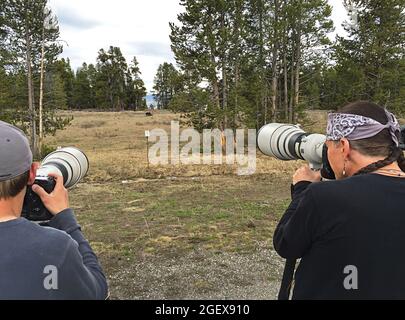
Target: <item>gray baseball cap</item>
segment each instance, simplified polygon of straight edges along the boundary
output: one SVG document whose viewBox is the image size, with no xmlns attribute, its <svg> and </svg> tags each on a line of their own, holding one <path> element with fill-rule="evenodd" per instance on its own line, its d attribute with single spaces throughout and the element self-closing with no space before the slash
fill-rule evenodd
<svg viewBox="0 0 405 320">
<path fill-rule="evenodd" d="M 23 131 L 5 122 L 0 121 L 0 182 L 3 181 L 10 180 L 28 171 L 32 165 L 33 157 L 30 148 L 29 142 Z"/>
</svg>

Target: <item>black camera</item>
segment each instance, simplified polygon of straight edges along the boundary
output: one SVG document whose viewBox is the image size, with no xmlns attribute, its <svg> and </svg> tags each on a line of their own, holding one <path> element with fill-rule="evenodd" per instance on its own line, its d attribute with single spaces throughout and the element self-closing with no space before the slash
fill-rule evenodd
<svg viewBox="0 0 405 320">
<path fill-rule="evenodd" d="M 68 147 L 66 148 L 61 148 L 47 156 L 43 161 L 40 168 L 38 170 L 35 183 L 43 188 L 47 192 L 51 194 L 55 187 L 56 181 L 48 174 L 53 173 L 63 176 L 64 187 L 70 188 L 76 185 L 87 174 L 89 167 L 89 163 L 88 159 L 84 153 L 78 149 L 73 147 Z M 22 213 L 22 217 L 23 217 L 29 220 L 38 222 L 49 221 L 53 216 L 45 207 L 37 194 L 33 191 L 31 186 L 29 186 L 26 193 Z"/>
<path fill-rule="evenodd" d="M 22 217 L 32 221 L 47 221 L 52 218 L 52 214 L 46 209 L 38 195 L 33 191 L 31 186 L 28 186 L 24 201 L 23 209 L 22 213 Z M 56 183 L 54 179 L 50 177 L 42 179 L 42 176 L 40 180 L 38 177 L 35 181 L 35 185 L 36 184 L 43 188 L 47 193 L 51 193 L 54 189 Z"/>
</svg>

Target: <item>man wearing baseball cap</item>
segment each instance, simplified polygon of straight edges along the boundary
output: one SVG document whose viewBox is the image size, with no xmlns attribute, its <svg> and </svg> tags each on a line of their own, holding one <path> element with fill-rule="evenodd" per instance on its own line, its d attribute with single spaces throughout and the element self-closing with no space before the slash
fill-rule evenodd
<svg viewBox="0 0 405 320">
<path fill-rule="evenodd" d="M 96 256 L 82 233 L 72 211 L 69 207 L 68 193 L 63 184 L 63 177 L 52 175 L 56 180 L 56 186 L 53 192 L 49 194 L 39 186 L 34 185 L 33 189 L 40 197 L 45 206 L 54 216 L 49 223 L 49 227 L 42 227 L 21 217 L 22 208 L 27 185 L 33 185 L 39 164 L 33 162 L 28 140 L 22 131 L 11 125 L 0 121 L 0 299 L 35 300 L 49 299 L 53 300 L 66 299 L 106 299 L 108 295 L 107 283 L 101 267 Z"/>
</svg>

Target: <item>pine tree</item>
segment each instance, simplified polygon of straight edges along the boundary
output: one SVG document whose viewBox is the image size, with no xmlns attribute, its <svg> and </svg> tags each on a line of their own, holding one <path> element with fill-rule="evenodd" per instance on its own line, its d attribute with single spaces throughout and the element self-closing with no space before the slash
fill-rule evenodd
<svg viewBox="0 0 405 320">
<path fill-rule="evenodd" d="M 258 128 L 272 119 L 274 121 L 284 114 L 292 122 L 299 107 L 304 107 L 306 100 L 301 100 L 300 95 L 302 91 L 301 78 L 307 67 L 320 57 L 326 57 L 325 52 L 330 45 L 327 35 L 334 27 L 330 19 L 331 9 L 326 0 L 243 0 L 213 1 L 203 0 L 193 1 L 182 0 L 184 12 L 177 17 L 181 25 L 170 23 L 172 46 L 176 60 L 183 75 L 190 78 L 190 74 L 200 88 L 200 83 L 209 83 L 204 89 L 210 93 L 210 98 L 205 107 L 207 113 L 213 113 L 219 127 L 230 126 L 235 127 L 244 123 Z M 197 91 L 192 88 L 187 91 L 191 95 Z"/>
<path fill-rule="evenodd" d="M 127 104 L 131 106 L 135 110 L 142 110 L 146 109 L 146 99 L 144 102 L 144 99 L 147 93 L 145 85 L 141 77 L 141 73 L 137 59 L 134 57 L 127 71 Z"/>
<path fill-rule="evenodd" d="M 37 111 L 35 107 L 35 100 L 40 96 L 39 92 L 39 85 L 35 81 L 36 77 L 39 73 L 41 64 L 41 59 L 44 60 L 44 65 L 51 63 L 61 51 L 61 47 L 57 42 L 59 35 L 59 30 L 56 23 L 49 28 L 44 28 L 45 23 L 49 18 L 52 13 L 47 8 L 47 0 L 40 0 L 36 1 L 30 0 L 25 1 L 11 0 L 5 0 L 3 3 L 4 6 L 3 17 L 4 24 L 2 29 L 6 31 L 7 38 L 6 47 L 9 57 L 7 63 L 14 72 L 23 68 L 27 71 L 28 110 L 30 126 L 31 147 L 35 156 L 38 156 L 37 144 L 38 126 L 38 122 Z M 53 132 L 55 128 L 49 127 L 45 127 L 45 132 Z M 27 126 L 21 123 L 22 128 Z M 26 119 L 24 116 L 20 119 Z"/>
<path fill-rule="evenodd" d="M 331 45 L 328 35 L 333 29 L 333 23 L 330 17 L 333 10 L 326 0 L 313 0 L 309 1 L 297 0 L 292 0 L 287 7 L 287 16 L 288 20 L 287 33 L 291 30 L 291 36 L 287 37 L 286 50 L 290 56 L 290 63 L 289 67 L 290 73 L 290 97 L 288 114 L 290 123 L 296 120 L 296 112 L 303 106 L 300 102 L 300 93 L 301 77 L 306 65 L 315 63 L 318 58 L 323 56 L 325 57 L 326 51 Z"/>
<path fill-rule="evenodd" d="M 105 107 L 107 106 L 105 101 L 108 101 L 109 108 L 119 111 L 124 109 L 125 99 L 126 73 L 128 67 L 120 48 L 111 46 L 107 52 L 103 49 L 100 49 L 97 60 L 97 70 L 98 76 L 96 85 L 97 97 L 99 104 Z"/>
<path fill-rule="evenodd" d="M 48 71 L 58 74 L 63 84 L 64 91 L 66 95 L 66 99 L 68 108 L 74 108 L 74 87 L 75 75 L 72 69 L 70 64 L 70 60 L 62 58 L 63 59 L 58 60 L 50 66 Z"/>
<path fill-rule="evenodd" d="M 74 91 L 73 100 L 74 107 L 80 110 L 85 109 L 93 108 L 95 106 L 93 89 L 91 85 L 91 79 L 90 75 L 89 68 L 86 63 L 83 63 L 81 67 L 77 70 L 73 88 Z"/>
<path fill-rule="evenodd" d="M 173 64 L 165 62 L 159 66 L 154 80 L 154 88 L 153 86 L 154 94 L 154 98 L 157 103 L 158 109 L 167 109 L 174 95 L 182 90 L 181 83 L 179 78 L 180 76 Z"/>
<path fill-rule="evenodd" d="M 11 80 L 12 80 L 10 76 L 8 76 L 5 70 L 1 65 L 0 67 L 0 110 L 9 109 L 12 107 L 12 98 L 11 94 L 12 90 L 12 84 Z"/>
<path fill-rule="evenodd" d="M 0 66 L 3 66 L 5 62 L 6 57 L 8 53 L 5 44 L 5 39 L 7 38 L 8 32 L 8 31 L 5 24 L 5 10 L 0 10 Z M 5 8 L 6 5 L 5 0 L 0 0 L 0 8 Z"/>
<path fill-rule="evenodd" d="M 45 80 L 45 94 L 46 108 L 49 108 L 53 110 L 62 109 L 66 109 L 68 105 L 67 104 L 67 96 L 65 92 L 64 83 L 59 73 L 47 73 Z"/>
<path fill-rule="evenodd" d="M 402 102 L 404 98 L 403 93 L 404 83 L 405 29 L 405 3 L 401 0 L 373 1 L 368 0 L 349 0 L 344 2 L 351 18 L 345 23 L 345 28 L 349 35 L 348 39 L 340 37 L 336 46 L 337 68 L 339 79 L 350 79 L 350 88 L 343 83 L 339 90 L 342 100 L 364 99 L 371 100 L 398 111 L 403 111 Z"/>
<path fill-rule="evenodd" d="M 175 55 L 177 63 L 183 71 L 187 71 L 191 77 L 208 82 L 211 98 L 207 107 L 217 114 L 217 126 L 223 126 L 223 115 L 221 106 L 220 87 L 220 80 L 218 76 L 223 67 L 224 52 L 221 52 L 220 46 L 224 44 L 221 40 L 224 34 L 221 30 L 221 23 L 224 19 L 223 14 L 224 1 L 196 0 L 181 0 L 180 4 L 184 7 L 185 12 L 178 15 L 178 19 L 181 24 L 180 26 L 170 22 L 171 33 L 170 37 L 172 44 L 172 49 Z"/>
</svg>

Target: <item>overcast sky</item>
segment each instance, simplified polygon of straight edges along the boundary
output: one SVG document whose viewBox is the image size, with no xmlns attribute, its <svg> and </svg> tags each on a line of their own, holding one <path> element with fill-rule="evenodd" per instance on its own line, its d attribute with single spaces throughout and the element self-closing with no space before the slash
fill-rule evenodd
<svg viewBox="0 0 405 320">
<path fill-rule="evenodd" d="M 177 15 L 182 9 L 177 0 L 51 0 L 49 1 L 59 20 L 61 39 L 67 42 L 62 56 L 70 58 L 72 67 L 76 70 L 83 62 L 95 64 L 98 51 L 102 48 L 108 49 L 110 45 L 120 47 L 128 63 L 136 56 L 140 65 L 143 79 L 149 92 L 152 90 L 154 77 L 159 64 L 166 62 L 175 63 L 170 47 L 169 32 L 170 34 L 169 22 L 175 22 Z M 334 9 L 333 16 L 337 33 L 342 34 L 341 24 L 346 18 L 346 13 L 341 0 L 329 0 Z"/>
</svg>

